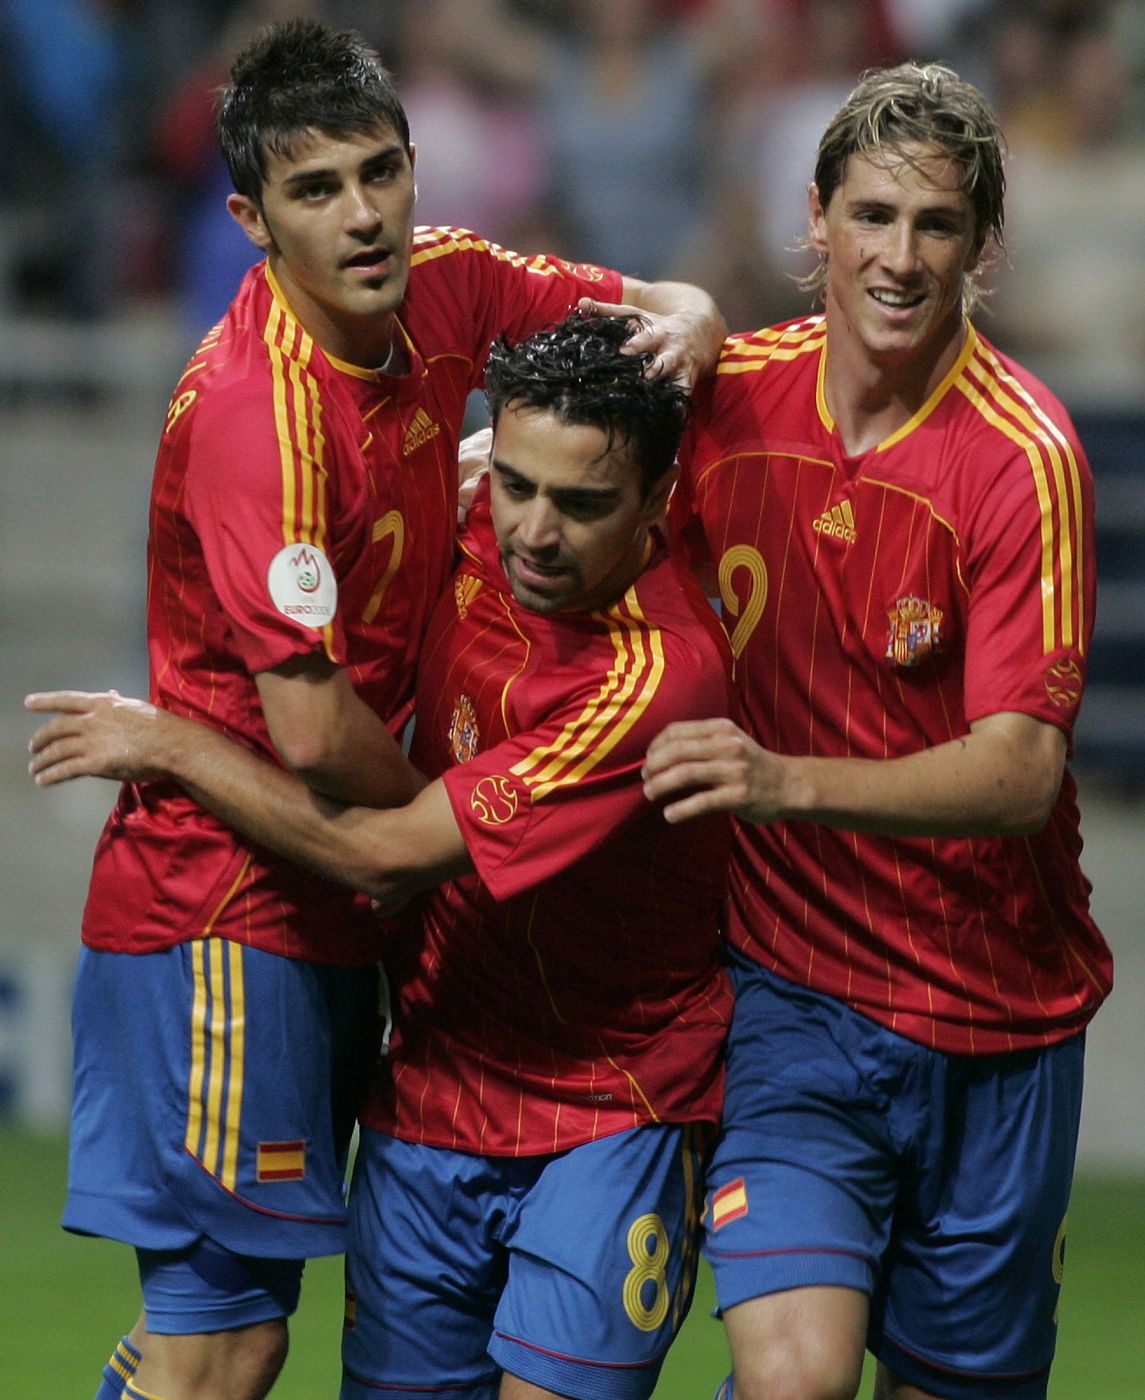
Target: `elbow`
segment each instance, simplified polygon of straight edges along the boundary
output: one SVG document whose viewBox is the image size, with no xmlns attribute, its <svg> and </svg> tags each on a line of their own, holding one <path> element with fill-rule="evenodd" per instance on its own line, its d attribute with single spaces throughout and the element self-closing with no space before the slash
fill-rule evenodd
<svg viewBox="0 0 1145 1400">
<path fill-rule="evenodd" d="M 300 735 L 275 745 L 285 766 L 307 786 L 319 791 L 323 790 L 324 784 L 337 770 L 336 755 L 331 746 L 324 742 L 322 734 L 315 733 L 308 735 Z"/>
<path fill-rule="evenodd" d="M 1020 811 L 1015 813 L 1008 834 L 1019 836 L 1033 836 L 1042 831 L 1049 819 L 1055 805 L 1057 794 L 1056 790 L 1048 800 L 1032 800 Z"/>
<path fill-rule="evenodd" d="M 1048 775 L 1040 781 L 1025 786 L 1021 792 L 1015 794 L 1002 815 L 999 834 L 1021 837 L 1037 835 L 1046 825 L 1056 805 L 1061 788 L 1061 772 L 1053 776 Z"/>
<path fill-rule="evenodd" d="M 375 867 L 364 870 L 359 880 L 355 882 L 358 889 L 369 897 L 376 911 L 382 915 L 396 914 L 401 911 L 423 886 L 409 873 Z"/>
</svg>

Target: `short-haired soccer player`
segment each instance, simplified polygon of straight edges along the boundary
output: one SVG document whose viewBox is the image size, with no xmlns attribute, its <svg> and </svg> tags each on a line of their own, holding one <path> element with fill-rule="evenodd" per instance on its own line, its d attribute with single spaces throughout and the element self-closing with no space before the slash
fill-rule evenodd
<svg viewBox="0 0 1145 1400">
<path fill-rule="evenodd" d="M 228 207 L 265 256 L 188 364 L 170 401 L 156 462 L 148 550 L 148 631 L 152 699 L 291 767 L 318 793 L 377 805 L 408 800 L 416 790 L 388 741 L 406 722 L 428 614 L 453 568 L 458 436 L 467 393 L 479 385 L 490 340 L 552 324 L 588 296 L 669 313 L 635 335 L 636 350 L 658 349 L 655 372 L 688 378 L 722 340 L 722 323 L 704 294 L 541 256 L 524 259 L 459 228 L 414 228 L 414 153 L 404 112 L 378 56 L 354 35 L 300 19 L 263 31 L 237 59 L 219 111 L 219 137 L 236 188 Z M 171 1400 L 261 1400 L 282 1366 L 304 1258 L 344 1248 L 343 1171 L 361 1076 L 376 1038 L 378 930 L 368 903 L 245 842 L 172 785 L 127 786 L 99 842 L 86 911 L 75 1003 L 76 1067 L 66 1227 L 123 1240 L 137 1249 L 145 1314 L 110 1362 L 97 1400 L 143 1391 Z"/>
<path fill-rule="evenodd" d="M 685 568 L 666 553 L 657 526 L 668 496 L 687 403 L 677 386 L 643 376 L 640 361 L 624 353 L 625 321 L 575 318 L 510 349 L 499 343 L 486 373 L 495 430 L 489 478 L 468 515 L 459 569 L 435 612 L 421 656 L 412 761 L 433 779 L 408 807 L 390 811 L 335 807 L 215 732 L 137 702 L 71 693 L 32 697 L 32 708 L 65 710 L 37 733 L 33 768 L 42 784 L 86 774 L 176 782 L 246 836 L 393 905 L 427 889 L 384 947 L 396 1004 L 388 1057 L 378 1061 L 353 1177 L 343 1400 L 424 1389 L 470 1397 L 647 1397 L 690 1302 L 697 1253 L 703 1146 L 720 1113 L 723 1043 L 731 1002 L 717 932 L 730 832 L 723 816 L 671 827 L 643 796 L 640 765 L 649 742 L 667 722 L 730 713 L 730 655 L 718 620 Z"/>
<path fill-rule="evenodd" d="M 729 626 L 747 735 L 725 722 L 670 729 L 648 753 L 648 792 L 677 820 L 718 809 L 738 813 L 728 928 L 738 1000 L 730 1042 L 725 1126 L 709 1177 L 706 1243 L 731 1344 L 736 1400 L 840 1400 L 856 1393 L 865 1344 L 879 1360 L 879 1400 L 1042 1400 L 1054 1351 L 1066 1216 L 1078 1130 L 1085 1026 L 1111 987 L 1111 956 L 1089 913 L 1073 782 L 1064 765 L 1082 693 L 1095 602 L 1091 473 L 1067 413 L 1047 388 L 984 339 L 966 317 L 978 260 L 1004 230 L 1001 134 L 982 95 L 943 66 L 908 65 L 867 75 L 825 131 L 810 192 L 810 231 L 826 313 L 729 339 L 716 378 L 700 388 L 676 500 L 682 532 L 713 569 Z"/>
</svg>

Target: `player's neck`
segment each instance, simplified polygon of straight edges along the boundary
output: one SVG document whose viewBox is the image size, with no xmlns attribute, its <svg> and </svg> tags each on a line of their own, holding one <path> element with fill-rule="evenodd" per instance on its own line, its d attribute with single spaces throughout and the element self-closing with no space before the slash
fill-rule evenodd
<svg viewBox="0 0 1145 1400">
<path fill-rule="evenodd" d="M 919 346 L 901 355 L 875 353 L 846 331 L 833 337 L 830 316 L 828 320 L 826 373 L 824 383 L 827 404 L 847 456 L 855 456 L 868 451 L 903 427 L 924 405 L 956 362 L 965 340 L 967 324 L 961 315 L 949 334 L 930 345 Z"/>
</svg>

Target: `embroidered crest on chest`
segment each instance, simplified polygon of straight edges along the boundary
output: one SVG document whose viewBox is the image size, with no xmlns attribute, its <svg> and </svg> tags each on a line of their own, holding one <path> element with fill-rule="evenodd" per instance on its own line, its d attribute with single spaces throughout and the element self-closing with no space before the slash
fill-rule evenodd
<svg viewBox="0 0 1145 1400">
<path fill-rule="evenodd" d="M 894 607 L 888 611 L 889 629 L 885 658 L 898 666 L 913 667 L 921 664 L 932 655 L 941 651 L 943 639 L 943 611 L 927 600 L 914 595 L 898 598 Z"/>
<path fill-rule="evenodd" d="M 471 760 L 478 751 L 480 737 L 474 704 L 468 695 L 462 693 L 452 713 L 449 730 L 449 744 L 452 755 L 459 764 L 463 764 Z"/>
</svg>

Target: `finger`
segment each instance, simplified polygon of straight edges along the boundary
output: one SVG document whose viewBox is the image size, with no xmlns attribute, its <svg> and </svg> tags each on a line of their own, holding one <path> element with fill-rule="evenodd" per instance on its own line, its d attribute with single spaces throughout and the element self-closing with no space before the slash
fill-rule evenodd
<svg viewBox="0 0 1145 1400">
<path fill-rule="evenodd" d="M 81 777 L 91 775 L 81 764 L 74 761 L 62 761 L 44 769 L 32 771 L 33 780 L 36 786 L 41 788 L 55 785 Z"/>
<path fill-rule="evenodd" d="M 685 790 L 730 790 L 738 781 L 738 772 L 727 762 L 705 757 L 701 759 L 680 759 L 668 767 L 649 777 L 644 784 L 645 797 L 653 801 L 661 800 Z"/>
<path fill-rule="evenodd" d="M 55 691 L 26 694 L 24 701 L 25 708 L 34 711 L 57 711 L 71 713 L 84 713 L 91 709 L 94 702 L 100 698 L 99 694 L 72 690 Z"/>
<path fill-rule="evenodd" d="M 597 300 L 588 296 L 583 296 L 577 303 L 578 310 L 582 315 L 617 316 L 623 316 L 639 318 L 643 321 L 647 319 L 648 313 L 633 305 L 621 303 L 611 303 Z"/>
<path fill-rule="evenodd" d="M 86 774 L 88 770 L 85 765 L 82 748 L 64 739 L 54 741 L 35 754 L 28 764 L 28 770 L 38 786 L 46 786 Z"/>
<path fill-rule="evenodd" d="M 734 727 L 726 720 L 705 720 L 701 721 L 679 721 L 665 727 L 651 742 L 645 756 L 644 770 L 646 775 L 658 772 L 681 761 L 713 759 L 734 754 Z"/>
<path fill-rule="evenodd" d="M 667 805 L 663 810 L 665 820 L 674 825 L 702 816 L 731 810 L 732 804 L 726 800 L 721 798 L 719 789 L 711 789 L 695 793 Z"/>
<path fill-rule="evenodd" d="M 76 732 L 76 720 L 71 714 L 61 715 L 41 725 L 32 736 L 28 744 L 29 752 L 34 754 L 43 752 L 51 745 Z"/>
</svg>

